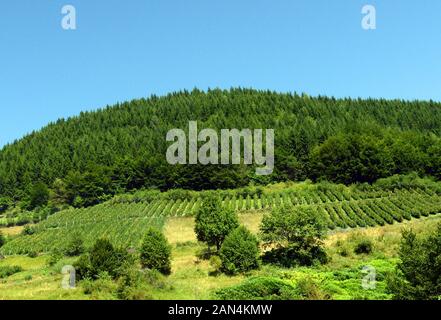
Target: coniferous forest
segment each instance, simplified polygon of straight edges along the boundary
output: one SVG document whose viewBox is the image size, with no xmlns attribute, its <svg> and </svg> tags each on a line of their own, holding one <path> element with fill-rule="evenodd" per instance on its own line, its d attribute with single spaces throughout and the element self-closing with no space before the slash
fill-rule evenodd
<svg viewBox="0 0 441 320">
<path fill-rule="evenodd" d="M 162 191 L 178 188 L 196 190 L 236 188 L 250 185 L 264 185 L 281 181 L 326 180 L 347 185 L 358 182 L 373 182 L 380 178 L 413 172 L 441 179 L 441 104 L 431 101 L 414 101 L 371 99 L 337 99 L 330 97 L 311 97 L 305 94 L 285 93 L 238 88 L 227 90 L 213 89 L 206 92 L 197 89 L 140 99 L 105 107 L 93 112 L 85 112 L 68 119 L 61 119 L 6 146 L 0 152 L 0 206 L 3 210 L 14 204 L 29 210 L 44 205 L 49 201 L 79 207 L 95 205 L 108 199 L 113 195 L 137 189 L 158 189 Z M 273 174 L 266 176 L 257 176 L 252 165 L 170 165 L 164 160 L 168 144 L 165 139 L 168 130 L 174 128 L 185 129 L 191 120 L 197 120 L 199 128 L 275 129 L 275 168 Z"/>
</svg>

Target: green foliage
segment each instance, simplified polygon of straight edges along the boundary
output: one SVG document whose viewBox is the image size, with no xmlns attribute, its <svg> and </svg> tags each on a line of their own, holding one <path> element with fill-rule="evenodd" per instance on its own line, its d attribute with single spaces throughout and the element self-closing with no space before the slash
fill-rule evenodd
<svg viewBox="0 0 441 320">
<path fill-rule="evenodd" d="M 30 200 L 29 209 L 31 210 L 35 208 L 44 206 L 48 203 L 49 197 L 49 190 L 45 184 L 41 182 L 38 182 L 31 188 L 30 195 L 29 194 Z"/>
<path fill-rule="evenodd" d="M 125 272 L 123 276 L 119 279 L 118 284 L 116 291 L 116 295 L 118 299 L 127 300 L 151 300 L 152 298 L 150 295 L 151 288 L 149 286 L 150 282 L 147 275 L 143 272 L 132 268 Z M 155 275 L 152 277 L 159 278 L 159 276 Z"/>
<path fill-rule="evenodd" d="M 93 279 L 97 279 L 102 272 L 107 272 L 112 278 L 116 279 L 123 273 L 125 269 L 131 266 L 134 262 L 133 258 L 125 250 L 119 249 L 115 249 L 108 239 L 98 239 L 88 253 L 84 254 L 76 261 L 74 265 L 79 279 L 89 278 Z"/>
<path fill-rule="evenodd" d="M 23 269 L 19 266 L 0 266 L 0 279 L 6 278 L 16 273 L 23 271 Z"/>
<path fill-rule="evenodd" d="M 269 215 L 264 215 L 260 229 L 261 235 L 264 245 L 272 249 L 265 255 L 265 260 L 287 266 L 291 266 L 296 264 L 305 265 L 310 265 L 317 262 L 323 263 L 327 261 L 325 252 L 322 248 L 322 239 L 324 238 L 326 227 L 321 217 L 315 211 L 310 208 L 294 207 L 290 205 L 284 205 L 271 211 Z"/>
<path fill-rule="evenodd" d="M 0 229 L 0 248 L 6 243 L 6 239 L 2 232 L 1 231 Z"/>
<path fill-rule="evenodd" d="M 12 202 L 10 198 L 6 197 L 0 197 L 0 213 L 4 212 L 5 211 L 11 206 Z"/>
<path fill-rule="evenodd" d="M 435 102 L 364 99 L 336 99 L 332 97 L 308 97 L 303 95 L 237 88 L 229 90 L 216 89 L 205 92 L 198 90 L 177 92 L 161 97 L 153 96 L 124 103 L 93 112 L 84 112 L 67 120 L 61 119 L 3 148 L 0 152 L 0 196 L 16 201 L 27 202 L 33 184 L 43 183 L 52 189 L 52 201 L 57 204 L 66 202 L 70 205 L 89 206 L 103 201 L 112 195 L 143 188 L 166 190 L 176 188 L 199 190 L 237 188 L 253 183 L 264 184 L 290 179 L 295 180 L 328 178 L 340 182 L 369 181 L 395 173 L 419 172 L 441 178 L 440 134 L 441 105 Z M 198 119 L 199 128 L 273 128 L 276 134 L 274 174 L 268 177 L 255 176 L 255 166 L 225 165 L 211 165 L 173 166 L 163 159 L 168 145 L 163 137 L 170 128 L 187 128 L 189 119 Z M 43 197 L 37 196 L 30 207 L 45 204 L 46 193 L 42 193 Z"/>
<path fill-rule="evenodd" d="M 90 295 L 92 299 L 110 299 L 114 298 L 114 293 L 117 288 L 117 284 L 113 280 L 109 273 L 105 272 L 101 272 L 94 280 L 88 278 L 81 281 L 81 286 L 83 289 L 85 294 Z"/>
<path fill-rule="evenodd" d="M 296 283 L 296 291 L 300 298 L 304 300 L 328 300 L 331 298 L 329 294 L 322 288 L 321 288 L 320 284 L 315 281 L 311 278 L 310 277 L 306 277 L 301 279 Z"/>
<path fill-rule="evenodd" d="M 63 257 L 63 252 L 60 250 L 52 250 L 49 255 L 49 258 L 47 262 L 48 266 L 52 267 L 53 266 L 57 264 Z"/>
<path fill-rule="evenodd" d="M 215 245 L 218 251 L 219 251 L 223 241 L 230 232 L 239 226 L 237 215 L 234 211 L 227 208 L 223 208 L 220 198 L 215 195 L 209 195 L 203 202 L 196 214 L 195 221 L 195 232 L 199 241 L 205 242 L 210 246 Z"/>
<path fill-rule="evenodd" d="M 282 280 L 271 277 L 253 277 L 246 280 L 242 283 L 238 285 L 218 290 L 215 294 L 215 298 L 222 300 L 292 300 L 299 299 L 299 296 L 296 290 L 293 286 Z"/>
<path fill-rule="evenodd" d="M 397 266 L 394 274 L 392 274 L 388 280 L 388 287 L 390 291 L 394 295 L 394 299 L 403 300 L 438 300 L 441 296 L 441 223 L 432 234 L 424 238 L 418 238 L 416 234 L 410 230 L 403 231 L 399 254 L 400 262 Z"/>
<path fill-rule="evenodd" d="M 140 251 L 140 257 L 141 263 L 143 267 L 148 269 L 157 270 L 162 273 L 167 275 L 171 273 L 171 247 L 168 243 L 164 235 L 158 230 L 154 228 L 149 228 L 146 232 L 146 234 L 142 243 Z"/>
<path fill-rule="evenodd" d="M 27 225 L 23 228 L 22 233 L 24 235 L 33 235 L 35 232 L 35 228 L 31 226 Z"/>
<path fill-rule="evenodd" d="M 348 184 L 356 182 L 373 182 L 379 178 L 390 175 L 392 171 L 394 163 L 389 153 L 388 147 L 376 137 L 363 135 L 342 134 L 340 135 L 331 137 L 322 144 L 314 149 L 311 155 L 311 165 L 313 178 L 318 179 L 325 179 L 336 182 Z"/>
<path fill-rule="evenodd" d="M 233 274 L 246 272 L 255 269 L 259 267 L 259 262 L 260 252 L 258 239 L 244 227 L 240 226 L 229 234 L 225 239 L 219 253 L 222 263 L 222 270 L 229 274 Z"/>
<path fill-rule="evenodd" d="M 222 266 L 222 261 L 220 257 L 216 255 L 212 255 L 209 259 L 209 263 L 212 269 L 211 274 L 216 275 L 214 274 L 218 274 Z"/>
<path fill-rule="evenodd" d="M 65 254 L 70 257 L 77 256 L 81 255 L 85 251 L 84 244 L 83 240 L 79 234 L 75 233 L 71 238 L 65 249 Z"/>
<path fill-rule="evenodd" d="M 356 244 L 354 248 L 354 253 L 359 254 L 368 254 L 372 253 L 373 249 L 373 244 L 371 240 L 369 239 L 360 239 Z"/>
<path fill-rule="evenodd" d="M 222 198 L 222 209 L 239 211 L 250 206 L 255 210 L 263 209 L 268 210 L 278 208 L 283 205 L 292 205 L 314 211 L 322 217 L 327 228 L 332 229 L 384 225 L 436 214 L 441 212 L 441 183 L 428 178 L 420 178 L 415 174 L 399 175 L 379 180 L 372 185 L 366 183 L 347 186 L 324 182 L 318 183 L 305 182 L 300 184 L 288 183 L 281 183 L 264 187 L 253 187 L 234 190 L 220 190 L 215 193 Z M 167 217 L 196 215 L 205 200 L 213 191 L 190 191 L 173 193 L 145 190 L 119 196 L 106 203 L 84 209 L 75 209 L 71 208 L 52 214 L 52 210 L 46 209 L 35 212 L 22 211 L 17 208 L 6 212 L 4 218 L 0 218 L 0 225 L 9 226 L 15 225 L 19 219 L 43 220 L 37 224 L 26 228 L 26 232 L 31 231 L 31 235 L 14 237 L 0 249 L 1 253 L 6 255 L 23 254 L 31 250 L 48 253 L 57 247 L 59 239 L 70 239 L 73 233 L 80 234 L 87 247 L 91 247 L 97 238 L 106 237 L 117 246 L 134 247 L 138 248 L 147 228 L 153 226 L 161 229 Z M 248 196 L 253 198 L 253 203 L 244 205 Z"/>
<path fill-rule="evenodd" d="M 27 253 L 28 257 L 32 258 L 36 258 L 38 256 L 38 252 L 34 250 L 32 250 Z"/>
</svg>

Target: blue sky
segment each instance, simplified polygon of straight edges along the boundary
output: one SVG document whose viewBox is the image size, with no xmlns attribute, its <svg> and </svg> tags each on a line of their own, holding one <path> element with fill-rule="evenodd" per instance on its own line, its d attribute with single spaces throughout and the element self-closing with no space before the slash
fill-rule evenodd
<svg viewBox="0 0 441 320">
<path fill-rule="evenodd" d="M 238 86 L 281 91 L 294 91 L 317 95 L 441 100 L 441 1 L 379 0 L 215 0 L 65 0 L 14 0 L 0 3 L 0 145 L 10 142 L 59 118 L 75 115 L 84 110 L 91 110 L 121 101 L 183 89 Z M 61 8 L 68 3 L 74 5 L 77 12 L 77 30 L 67 31 L 61 28 Z M 366 4 L 373 4 L 377 10 L 377 29 L 369 31 L 361 29 L 361 8 Z"/>
</svg>

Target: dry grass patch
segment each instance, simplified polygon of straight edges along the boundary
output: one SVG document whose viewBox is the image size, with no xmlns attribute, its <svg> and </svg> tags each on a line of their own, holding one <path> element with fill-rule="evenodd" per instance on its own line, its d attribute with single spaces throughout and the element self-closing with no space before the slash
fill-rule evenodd
<svg viewBox="0 0 441 320">
<path fill-rule="evenodd" d="M 197 242 L 196 236 L 194 232 L 194 217 L 172 217 L 167 219 L 164 228 L 164 233 L 170 244 L 179 244 L 191 242 Z M 262 220 L 263 214 L 262 212 L 246 212 L 238 215 L 240 224 L 242 224 L 252 232 L 252 233 L 257 234 L 259 231 L 260 224 Z"/>
<path fill-rule="evenodd" d="M 190 242 L 197 242 L 196 236 L 194 232 L 194 217 L 170 217 L 166 222 L 164 228 L 164 233 L 170 244 L 174 244 Z"/>
<path fill-rule="evenodd" d="M 16 235 L 21 234 L 21 233 L 24 228 L 24 226 L 12 226 L 14 227 L 0 228 L 0 232 L 8 236 L 12 236 Z"/>
</svg>

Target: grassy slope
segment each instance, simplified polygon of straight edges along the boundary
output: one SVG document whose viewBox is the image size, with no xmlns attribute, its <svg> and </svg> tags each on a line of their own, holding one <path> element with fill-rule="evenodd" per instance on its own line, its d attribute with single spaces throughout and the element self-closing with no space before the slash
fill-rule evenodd
<svg viewBox="0 0 441 320">
<path fill-rule="evenodd" d="M 289 185 L 284 184 L 273 185 L 262 191 L 261 195 L 243 196 L 239 190 L 223 191 L 223 205 L 239 212 L 267 210 L 285 203 L 305 207 L 310 207 L 322 215 L 330 229 L 363 226 L 371 226 L 388 224 L 405 219 L 441 213 L 441 184 L 424 181 L 415 184 L 408 188 L 403 187 L 390 190 L 379 186 L 366 191 L 354 186 L 348 187 L 332 184 L 315 184 L 305 183 Z M 164 193 L 156 196 L 153 200 L 144 199 L 142 194 L 123 195 L 105 203 L 88 208 L 63 210 L 36 224 L 31 235 L 14 236 L 20 229 L 3 232 L 12 238 L 0 251 L 3 255 L 25 254 L 32 252 L 42 253 L 63 247 L 73 234 L 79 234 L 85 242 L 86 246 L 91 246 L 98 237 L 108 237 L 116 246 L 138 247 L 146 227 L 153 225 L 161 228 L 166 218 L 192 216 L 202 203 L 202 192 L 175 199 L 176 194 Z M 256 217 L 248 215 L 246 220 L 254 221 Z"/>
<path fill-rule="evenodd" d="M 331 232 L 326 241 L 326 248 L 331 258 L 330 262 L 326 265 L 313 268 L 303 268 L 285 269 L 272 266 L 263 266 L 260 270 L 252 272 L 249 276 L 276 276 L 293 283 L 305 278 L 314 280 L 327 295 L 334 299 L 368 298 L 385 299 L 389 297 L 385 292 L 384 276 L 386 272 L 392 270 L 397 259 L 397 251 L 400 239 L 400 232 L 403 227 L 411 227 L 419 233 L 424 233 L 433 229 L 437 222 L 441 222 L 441 216 L 432 216 L 427 218 L 415 219 L 403 223 L 371 228 Z M 193 233 L 193 219 L 189 217 L 169 218 L 165 227 L 166 234 L 173 247 L 173 271 L 166 281 L 167 285 L 150 292 L 150 296 L 156 299 L 205 299 L 212 298 L 214 290 L 232 285 L 238 284 L 246 278 L 242 276 L 209 275 L 212 269 L 207 261 L 198 259 L 196 255 L 204 246 L 197 243 Z M 24 271 L 0 280 L 0 299 L 89 299 L 112 298 L 105 295 L 91 296 L 85 294 L 81 284 L 75 290 L 63 290 L 60 285 L 62 276 L 59 271 L 63 265 L 73 263 L 72 259 L 64 259 L 51 268 L 46 265 L 47 256 L 32 258 L 20 256 L 12 256 L 0 261 L 0 267 L 6 265 L 19 265 L 23 267 Z M 366 265 L 374 266 L 377 270 L 377 288 L 373 290 L 363 290 L 361 286 L 361 268 Z M 373 253 L 369 255 L 355 255 L 352 248 L 360 237 L 367 237 L 373 241 L 375 248 Z M 240 215 L 241 222 L 256 233 L 262 215 L 253 213 Z M 346 249 L 348 256 L 343 256 L 339 253 Z"/>
</svg>

